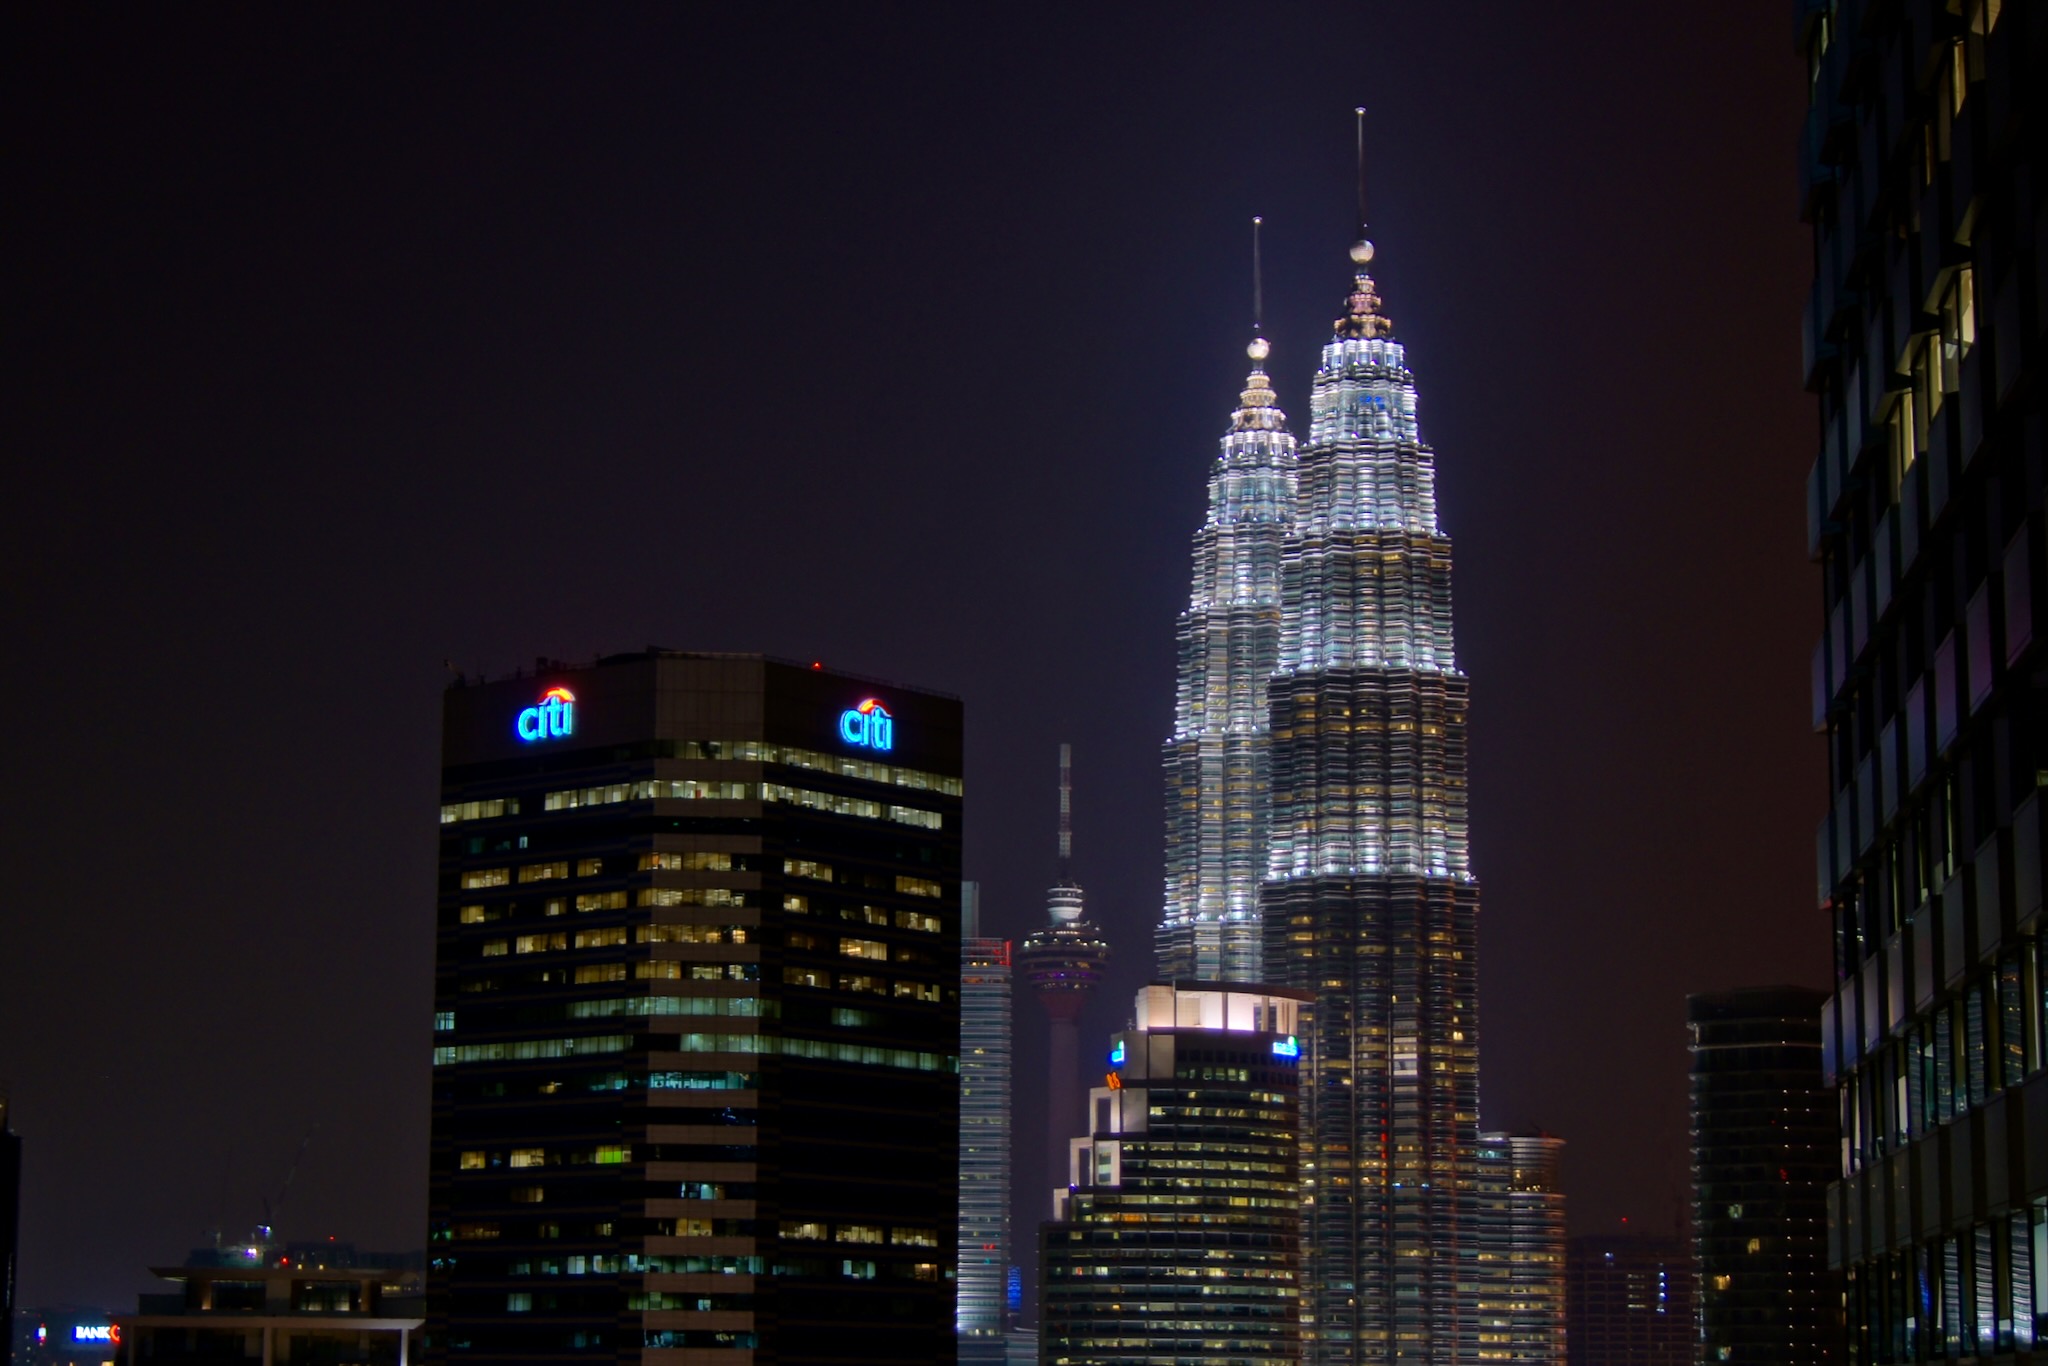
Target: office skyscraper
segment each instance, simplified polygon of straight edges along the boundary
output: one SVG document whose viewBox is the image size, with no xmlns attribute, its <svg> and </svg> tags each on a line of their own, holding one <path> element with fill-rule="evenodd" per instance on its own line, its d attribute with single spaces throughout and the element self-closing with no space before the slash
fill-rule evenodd
<svg viewBox="0 0 2048 1366">
<path fill-rule="evenodd" d="M 1073 878 L 1071 816 L 1071 746 L 1061 744 L 1060 759 L 1057 881 L 1048 894 L 1048 924 L 1025 938 L 1016 965 L 1046 1013 L 1049 1024 L 1046 1112 L 1046 1172 L 1049 1176 L 1064 1169 L 1065 1136 L 1082 1094 L 1078 1042 L 1078 1017 L 1096 989 L 1111 949 L 1098 928 L 1086 917 L 1083 890 Z"/>
<path fill-rule="evenodd" d="M 1012 959 L 1010 942 L 982 935 L 978 885 L 963 883 L 960 1001 L 961 1022 L 960 1143 L 957 1324 L 960 1361 L 1003 1362 L 1007 1324 L 1007 1282 L 1011 1263 L 1012 1041 Z"/>
<path fill-rule="evenodd" d="M 1568 1241 L 1566 1338 L 1568 1366 L 1695 1366 L 1696 1335 L 1693 1254 L 1688 1241 L 1677 1237 L 1624 1234 L 1579 1236 Z"/>
<path fill-rule="evenodd" d="M 1825 1193 L 1836 1149 L 1833 1103 L 1821 1073 L 1820 1009 L 1826 993 L 1795 987 L 1767 987 L 1692 996 L 1688 1013 L 1691 1047 L 1693 1226 L 1698 1274 L 1701 1359 L 1710 1366 L 1804 1366 L 1841 1360 L 1841 1280 L 1827 1266 Z"/>
<path fill-rule="evenodd" d="M 1040 1361 L 1046 1366 L 1167 1366 L 1208 1361 L 1246 1366 L 1292 1366 L 1299 1360 L 1297 1012 L 1305 993 L 1182 983 L 1147 987 L 1138 994 L 1133 1027 L 1114 1036 L 1104 1085 L 1090 1091 L 1082 1136 L 1071 1141 L 1068 1177 L 1053 1193 L 1054 1219 L 1042 1229 Z"/>
<path fill-rule="evenodd" d="M 961 706 L 953 699 L 760 658 L 650 650 L 573 668 L 544 663 L 532 677 L 453 686 L 446 695 L 430 1184 L 429 1353 L 450 1363 L 581 1359 L 894 1362 L 951 1358 L 957 1235 Z"/>
<path fill-rule="evenodd" d="M 9 1097 L 0 1091 L 0 1313 L 4 1313 L 8 1360 L 12 1358 L 15 1329 L 15 1306 L 19 1235 L 19 1207 L 22 1142 L 12 1130 Z"/>
<path fill-rule="evenodd" d="M 1467 682 L 1453 655 L 1449 542 L 1436 523 L 1432 451 L 1420 439 L 1415 384 L 1369 272 L 1373 246 L 1362 239 L 1351 250 L 1356 282 L 1312 383 L 1310 431 L 1299 457 L 1296 520 L 1284 544 L 1279 672 L 1270 684 L 1273 813 L 1262 907 L 1268 979 L 1314 992 L 1304 1023 L 1305 1361 L 1451 1363 L 1473 1305 L 1460 1291 L 1462 1196 L 1478 1128 L 1476 977 L 1477 885 L 1468 866 L 1466 795 Z"/>
<path fill-rule="evenodd" d="M 1468 1217 L 1461 1241 L 1468 1281 L 1464 1292 L 1476 1311 L 1466 1318 L 1459 1360 L 1469 1366 L 1495 1362 L 1502 1366 L 1561 1366 L 1565 1353 L 1565 1203 L 1560 1177 L 1564 1140 L 1539 1132 L 1514 1134 L 1490 1133 L 1481 1135 L 1476 1149 Z"/>
<path fill-rule="evenodd" d="M 1263 367 L 1270 350 L 1255 321 L 1250 373 L 1211 473 L 1207 519 L 1194 538 L 1193 591 L 1178 624 L 1178 676 L 1173 734 L 1164 747 L 1166 790 L 1166 909 L 1157 944 L 1159 974 L 1164 980 L 1264 981 L 1258 903 L 1270 816 L 1268 681 L 1278 664 L 1282 551 L 1295 503 L 1295 443 Z"/>
<path fill-rule="evenodd" d="M 1813 658 L 1814 726 L 1827 734 L 1831 805 L 1818 833 L 1819 897 L 1834 921 L 1836 985 L 1826 1008 L 1826 1072 L 1840 1089 L 1841 1168 L 1829 1193 L 1831 1258 L 1846 1271 L 1851 1357 L 1883 1363 L 2035 1351 L 2048 1329 L 2048 1084 L 2044 1071 L 2043 773 L 2048 773 L 2048 715 L 2042 707 L 2044 564 L 2042 387 L 2048 246 L 2043 239 L 2044 15 L 2041 5 L 1989 0 L 1927 5 L 1888 0 L 1794 5 L 1812 92 L 1800 146 L 1800 208 L 1813 233 L 1815 274 L 1805 313 L 1805 377 L 1821 418 L 1807 501 L 1809 549 L 1822 568 L 1822 625 Z"/>
</svg>

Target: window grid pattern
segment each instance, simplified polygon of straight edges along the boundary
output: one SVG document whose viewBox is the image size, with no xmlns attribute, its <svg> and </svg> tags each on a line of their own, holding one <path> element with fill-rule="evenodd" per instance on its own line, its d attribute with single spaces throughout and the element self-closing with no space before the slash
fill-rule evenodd
<svg viewBox="0 0 2048 1366">
<path fill-rule="evenodd" d="M 1248 348 L 1254 364 L 1209 479 L 1208 517 L 1194 539 L 1193 589 L 1177 628 L 1178 672 L 1174 732 L 1164 747 L 1167 851 L 1164 918 L 1156 941 L 1161 978 L 1257 982 L 1263 977 L 1257 906 L 1270 813 L 1267 684 L 1278 664 L 1282 548 L 1294 514 L 1296 446 L 1262 366 L 1268 346 L 1261 339 Z"/>
</svg>

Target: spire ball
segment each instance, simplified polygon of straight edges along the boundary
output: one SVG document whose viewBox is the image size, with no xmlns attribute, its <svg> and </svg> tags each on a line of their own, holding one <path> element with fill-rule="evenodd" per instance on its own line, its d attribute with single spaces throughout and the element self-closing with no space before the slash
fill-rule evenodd
<svg viewBox="0 0 2048 1366">
<path fill-rule="evenodd" d="M 1356 264 L 1363 266 L 1367 264 L 1374 258 L 1375 249 L 1371 241 L 1362 239 L 1350 248 L 1349 253 L 1350 257 Z"/>
<path fill-rule="evenodd" d="M 1263 362 L 1270 353 L 1270 345 L 1264 338 L 1254 338 L 1246 349 L 1247 356 L 1255 362 Z"/>
</svg>

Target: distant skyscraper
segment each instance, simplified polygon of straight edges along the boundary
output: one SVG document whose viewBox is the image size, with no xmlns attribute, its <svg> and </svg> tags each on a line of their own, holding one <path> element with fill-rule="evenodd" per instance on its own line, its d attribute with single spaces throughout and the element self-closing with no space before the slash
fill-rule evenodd
<svg viewBox="0 0 2048 1366">
<path fill-rule="evenodd" d="M 1008 1279 L 1011 1268 L 1012 959 L 1010 942 L 981 934 L 979 885 L 965 882 L 962 892 L 961 1011 L 961 1114 L 957 1328 L 961 1361 L 1002 1362 L 1005 1355 Z"/>
<path fill-rule="evenodd" d="M 2015 0 L 1841 0 L 1783 5 L 1804 49 L 1811 98 L 1799 141 L 1800 212 L 1812 229 L 1813 282 L 1802 294 L 1805 387 L 1817 397 L 1818 449 L 1805 492 L 1809 553 L 1821 568 L 1820 632 L 1811 658 L 1814 729 L 1826 731 L 1830 805 L 1817 833 L 1818 899 L 1834 923 L 1834 993 L 1826 1006 L 1825 1077 L 1839 1087 L 1840 1159 L 1830 1191 L 1830 1259 L 1846 1271 L 1851 1359 L 1871 1365 L 2042 1352 L 2048 1321 L 2048 931 L 2043 911 L 2048 759 L 2048 661 L 2043 380 L 2048 373 L 2048 225 L 2044 6 Z"/>
<path fill-rule="evenodd" d="M 1067 1177 L 1054 1192 L 1054 1220 L 1042 1228 L 1040 1361 L 1046 1366 L 1125 1366 L 1129 1363 L 1233 1363 L 1237 1366 L 1291 1366 L 1299 1360 L 1297 1011 L 1306 993 L 1185 983 L 1149 986 L 1138 994 L 1133 1027 L 1113 1036 L 1105 1085 L 1090 1091 L 1082 1137 L 1072 1140 Z"/>
<path fill-rule="evenodd" d="M 1680 1237 L 1624 1234 L 1578 1236 L 1568 1242 L 1566 1341 L 1568 1366 L 1696 1366 L 1695 1283 L 1692 1246 Z"/>
<path fill-rule="evenodd" d="M 1072 876 L 1071 789 L 1071 746 L 1060 745 L 1058 878 L 1048 895 L 1049 925 L 1026 937 L 1016 963 L 1048 1016 L 1050 1027 L 1047 1079 L 1045 1172 L 1064 1170 L 1063 1156 L 1067 1132 L 1082 1095 L 1077 1031 L 1079 1015 L 1097 986 L 1111 949 L 1096 926 L 1085 917 L 1083 892 Z"/>
<path fill-rule="evenodd" d="M 961 708 L 957 700 L 761 658 L 650 650 L 575 668 L 544 664 L 533 677 L 451 687 L 445 698 L 429 1216 L 428 1331 L 437 1361 L 943 1361 L 955 1352 L 954 1259 L 957 1245 Z"/>
<path fill-rule="evenodd" d="M 11 1106 L 5 1093 L 0 1091 L 0 1310 L 4 1310 L 4 1319 L 0 1319 L 5 1328 L 8 1359 L 12 1358 L 15 1333 L 15 1305 L 19 1236 L 19 1208 L 22 1143 L 11 1127 Z"/>
<path fill-rule="evenodd" d="M 1565 1353 L 1565 1201 L 1560 1178 L 1564 1140 L 1542 1133 L 1481 1135 L 1475 1154 L 1473 1214 L 1460 1242 L 1473 1273 L 1467 1293 L 1478 1309 L 1469 1322 L 1459 1359 L 1468 1366 L 1491 1362 L 1509 1366 L 1562 1366 Z"/>
<path fill-rule="evenodd" d="M 1478 1130 L 1477 886 L 1468 864 L 1466 782 L 1467 679 L 1454 660 L 1450 585 L 1451 545 L 1437 525 L 1432 452 L 1421 442 L 1414 382 L 1368 271 L 1374 247 L 1362 239 L 1351 250 L 1356 282 L 1312 384 L 1310 430 L 1299 459 L 1296 519 L 1284 545 L 1279 674 L 1270 683 L 1273 813 L 1262 907 L 1267 978 L 1315 992 L 1304 1023 L 1305 1361 L 1445 1364 L 1455 1360 L 1471 1304 L 1461 1291 L 1463 1196 Z"/>
<path fill-rule="evenodd" d="M 1827 1267 L 1825 1189 L 1838 1160 L 1833 1098 L 1821 1075 L 1820 1014 L 1826 993 L 1797 987 L 1767 987 L 1692 996 L 1688 1014 L 1691 1042 L 1693 1223 L 1699 1286 L 1701 1360 L 1709 1366 L 1809 1366 L 1843 1360 L 1841 1278 Z"/>
<path fill-rule="evenodd" d="M 1251 371 L 1211 472 L 1207 519 L 1195 536 L 1192 592 L 1178 623 L 1178 680 L 1173 734 L 1164 747 L 1167 845 L 1164 919 L 1157 936 L 1159 975 L 1166 980 L 1264 981 L 1258 905 L 1270 818 L 1268 680 L 1278 666 L 1282 549 L 1295 504 L 1295 442 L 1262 366 L 1270 351 L 1255 320 Z"/>
</svg>

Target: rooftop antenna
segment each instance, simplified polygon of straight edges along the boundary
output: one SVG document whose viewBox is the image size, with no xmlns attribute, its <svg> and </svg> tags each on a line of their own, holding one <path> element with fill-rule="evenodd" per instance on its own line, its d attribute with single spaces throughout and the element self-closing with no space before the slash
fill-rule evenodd
<svg viewBox="0 0 2048 1366">
<path fill-rule="evenodd" d="M 1364 121 L 1367 111 L 1365 106 L 1355 107 L 1357 154 L 1357 205 L 1361 240 L 1367 236 L 1366 194 L 1366 171 L 1364 133 Z"/>
<path fill-rule="evenodd" d="M 1070 869 L 1072 842 L 1071 819 L 1071 744 L 1061 743 L 1060 751 L 1058 850 L 1060 880 L 1063 884 L 1071 882 Z"/>
<path fill-rule="evenodd" d="M 1255 216 L 1252 221 L 1253 226 L 1252 243 L 1254 337 L 1263 335 L 1262 276 L 1262 268 L 1260 242 L 1261 217 Z"/>
</svg>

